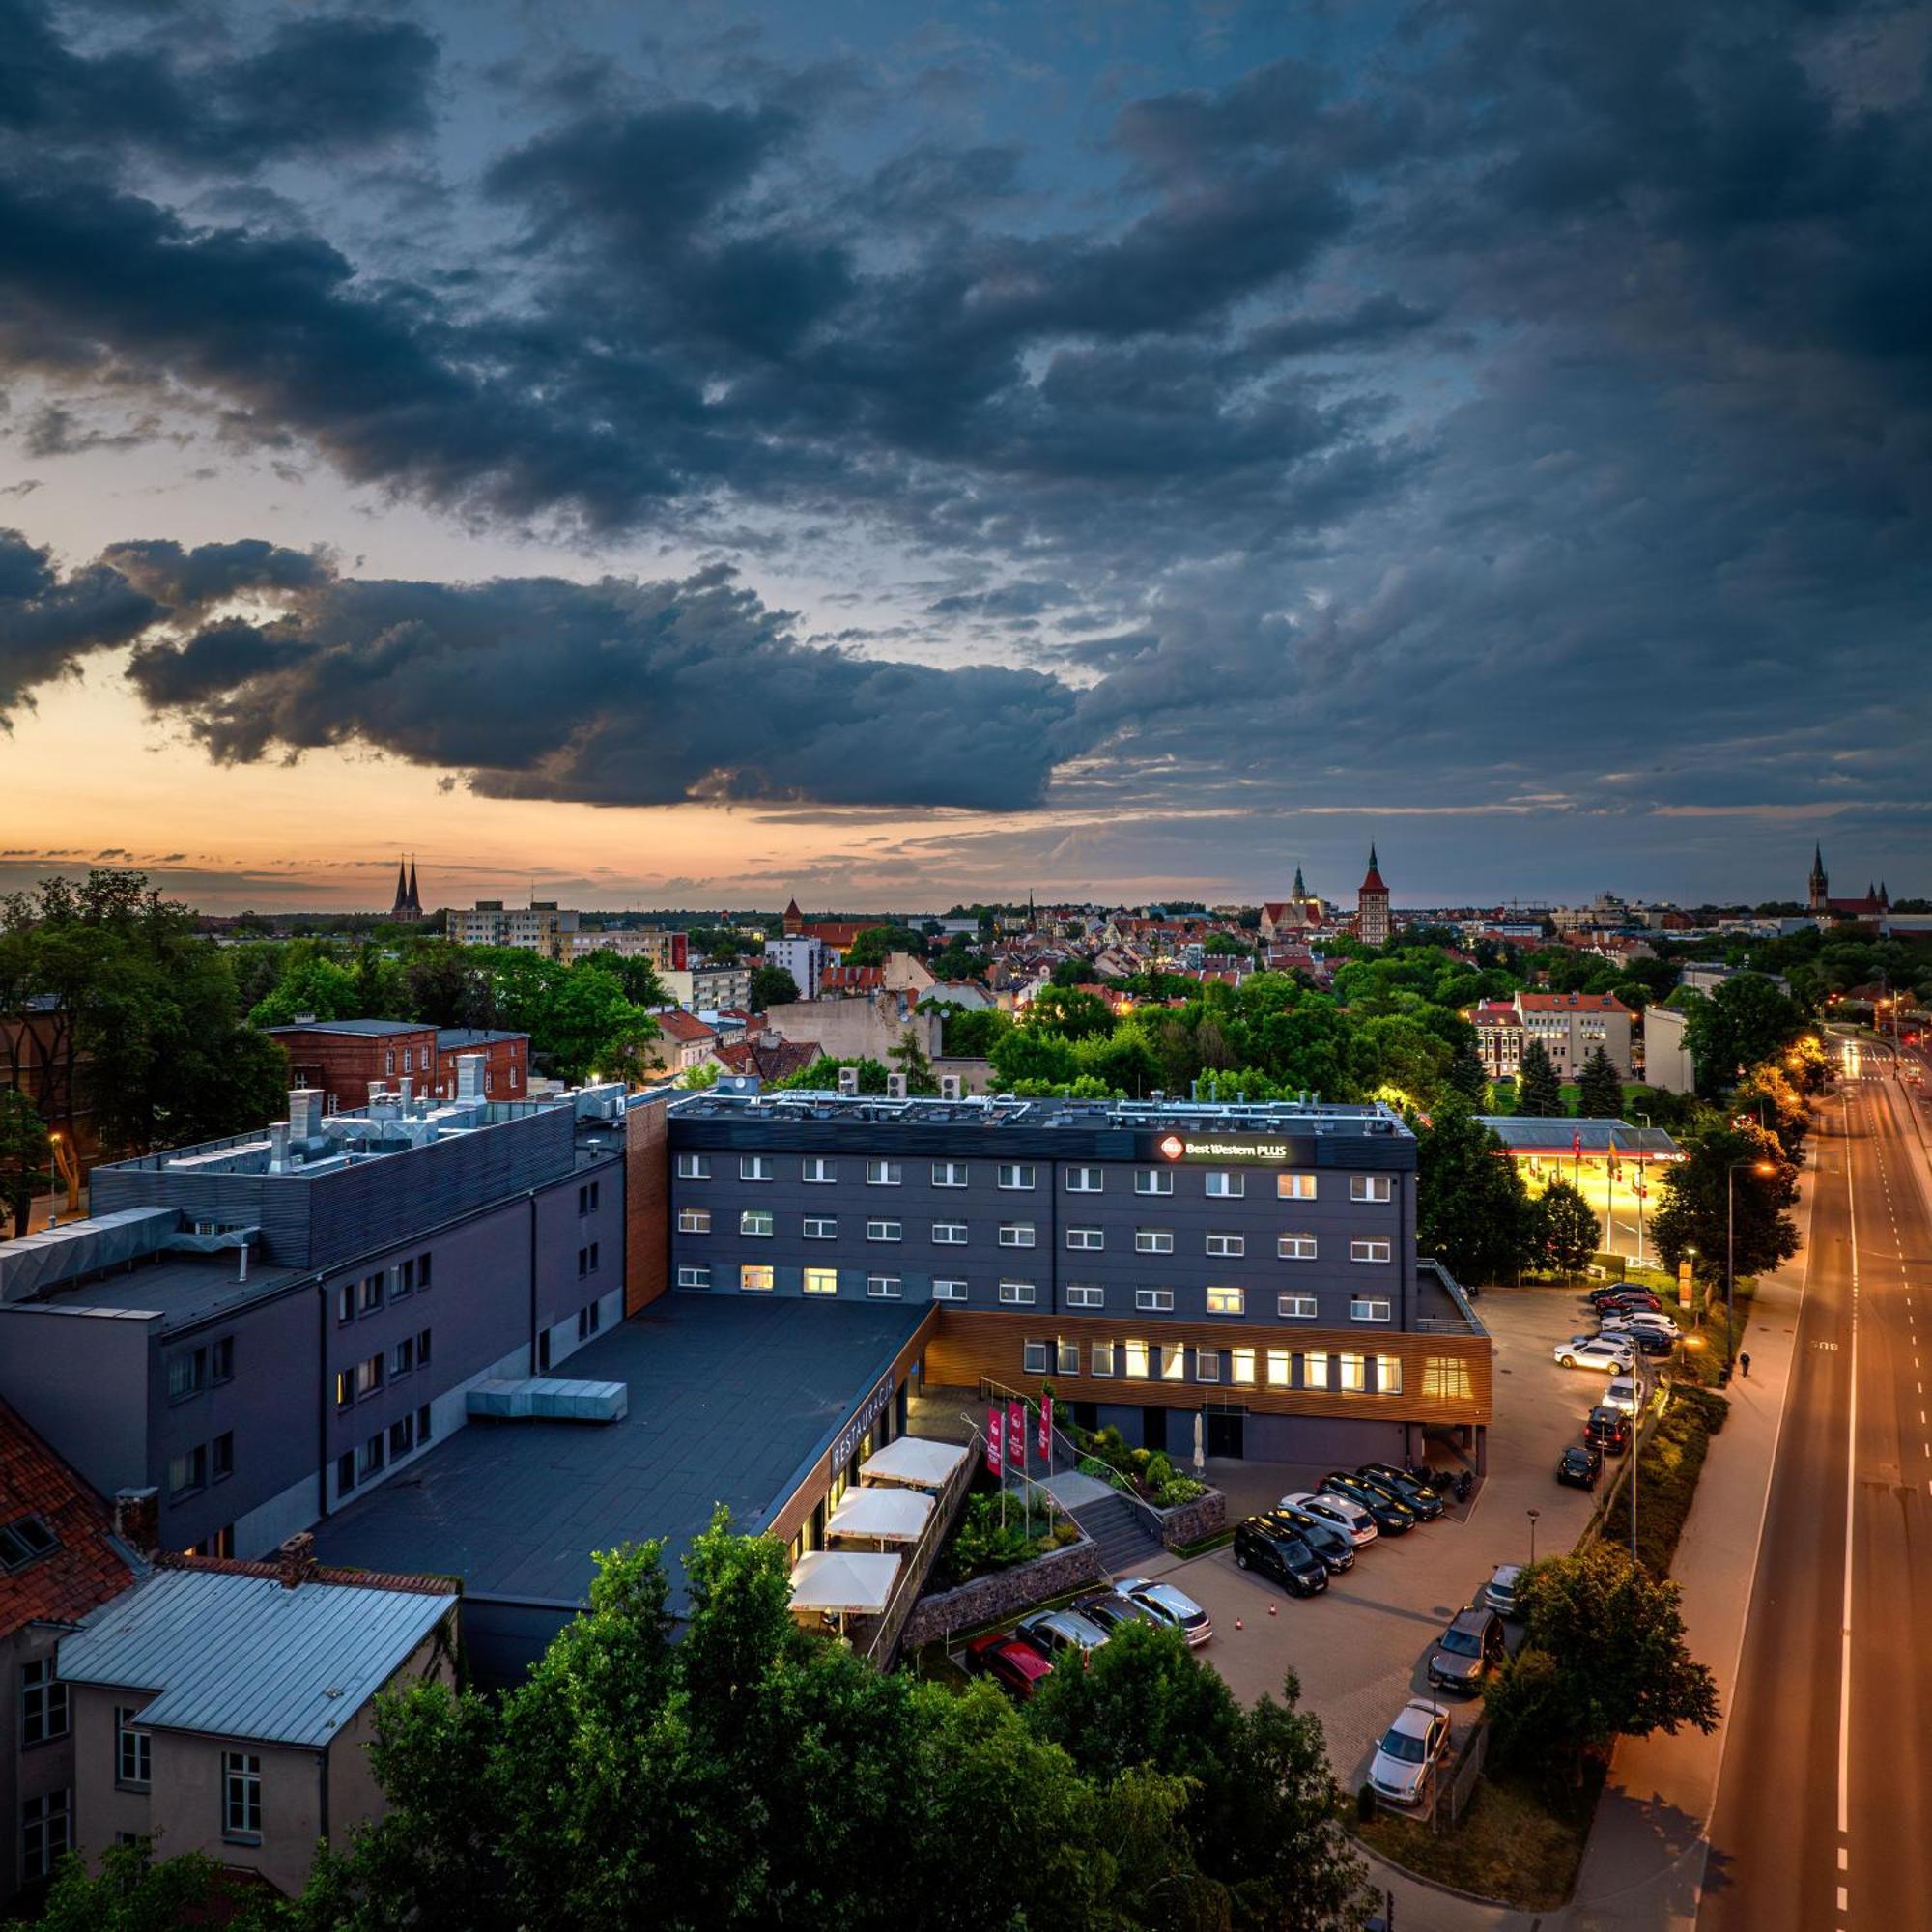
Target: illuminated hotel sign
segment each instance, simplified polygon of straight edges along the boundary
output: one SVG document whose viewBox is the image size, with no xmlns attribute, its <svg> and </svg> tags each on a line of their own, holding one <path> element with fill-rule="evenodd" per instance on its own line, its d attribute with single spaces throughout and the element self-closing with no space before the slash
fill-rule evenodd
<svg viewBox="0 0 1932 1932">
<path fill-rule="evenodd" d="M 1297 1158 L 1296 1148 L 1288 1141 L 1248 1137 L 1227 1138 L 1199 1138 L 1169 1132 L 1156 1142 L 1157 1151 L 1167 1160 L 1216 1160 L 1282 1164 Z M 1304 1149 L 1300 1157 L 1306 1160 L 1307 1154 Z"/>
</svg>

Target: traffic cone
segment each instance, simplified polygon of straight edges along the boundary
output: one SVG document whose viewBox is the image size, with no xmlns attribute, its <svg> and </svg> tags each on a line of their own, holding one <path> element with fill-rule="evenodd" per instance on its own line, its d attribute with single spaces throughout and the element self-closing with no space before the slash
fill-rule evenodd
<svg viewBox="0 0 1932 1932">
<path fill-rule="evenodd" d="M 1277 1614 L 1277 1606 L 1271 1601 L 1266 1607 L 1271 1618 Z"/>
<path fill-rule="evenodd" d="M 1243 1628 L 1242 1619 L 1236 1618 L 1236 1629 L 1238 1631 Z"/>
</svg>

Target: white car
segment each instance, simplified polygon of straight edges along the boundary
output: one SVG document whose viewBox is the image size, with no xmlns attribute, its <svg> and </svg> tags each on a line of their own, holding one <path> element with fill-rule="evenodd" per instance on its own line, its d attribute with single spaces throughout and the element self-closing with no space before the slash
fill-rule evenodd
<svg viewBox="0 0 1932 1932">
<path fill-rule="evenodd" d="M 1662 1334 L 1674 1339 L 1677 1332 L 1676 1325 L 1667 1316 L 1654 1311 L 1638 1310 L 1624 1314 L 1606 1315 L 1600 1323 L 1600 1336 L 1609 1336 L 1645 1331 Z"/>
<path fill-rule="evenodd" d="M 1280 1498 L 1278 1507 L 1300 1510 L 1347 1533 L 1354 1546 L 1359 1547 L 1378 1541 L 1379 1532 L 1376 1522 L 1360 1505 L 1348 1498 L 1326 1492 L 1291 1492 Z"/>
<path fill-rule="evenodd" d="M 1630 1370 L 1634 1361 L 1634 1348 L 1629 1341 L 1613 1336 L 1573 1336 L 1569 1341 L 1555 1345 L 1552 1353 L 1557 1364 L 1566 1368 L 1582 1368 L 1612 1375 Z"/>
<path fill-rule="evenodd" d="M 1171 1584 L 1138 1577 L 1124 1577 L 1114 1582 L 1114 1594 L 1138 1606 L 1157 1623 L 1179 1631 L 1190 1647 L 1207 1643 L 1212 1636 L 1211 1617 L 1205 1608 Z"/>
<path fill-rule="evenodd" d="M 1506 1619 L 1516 1619 L 1519 1606 L 1519 1589 L 1524 1566 L 1511 1563 L 1496 1565 L 1482 1597 L 1488 1606 Z"/>
<path fill-rule="evenodd" d="M 1450 1715 L 1442 1705 L 1417 1697 L 1405 1704 L 1378 1745 L 1369 1769 L 1368 1781 L 1379 1797 L 1399 1805 L 1413 1806 L 1423 1802 L 1434 1770 L 1447 1752 L 1451 1735 Z"/>
<path fill-rule="evenodd" d="M 1632 1376 L 1620 1375 L 1613 1378 L 1605 1388 L 1601 1406 L 1616 1409 L 1634 1418 L 1643 1406 L 1643 1395 L 1640 1382 Z"/>
</svg>

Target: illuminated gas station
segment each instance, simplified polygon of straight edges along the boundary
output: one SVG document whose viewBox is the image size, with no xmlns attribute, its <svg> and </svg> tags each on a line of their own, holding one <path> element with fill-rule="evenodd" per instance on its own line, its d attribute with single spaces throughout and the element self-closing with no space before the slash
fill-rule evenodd
<svg viewBox="0 0 1932 1932">
<path fill-rule="evenodd" d="M 1655 1265 L 1655 1253 L 1646 1236 L 1646 1222 L 1659 1206 L 1661 1170 L 1687 1158 L 1682 1148 L 1664 1129 L 1634 1125 L 1620 1120 L 1505 1116 L 1482 1118 L 1515 1160 L 1532 1195 L 1538 1195 L 1553 1180 L 1562 1179 L 1577 1187 L 1604 1225 L 1604 1251 Z"/>
</svg>

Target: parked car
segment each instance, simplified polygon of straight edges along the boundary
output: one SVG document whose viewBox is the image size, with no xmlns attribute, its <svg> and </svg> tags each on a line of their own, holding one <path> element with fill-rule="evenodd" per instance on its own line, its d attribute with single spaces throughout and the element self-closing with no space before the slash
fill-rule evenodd
<svg viewBox="0 0 1932 1932">
<path fill-rule="evenodd" d="M 1634 1363 L 1634 1350 L 1627 1340 L 1617 1337 L 1573 1336 L 1569 1341 L 1555 1345 L 1552 1350 L 1553 1359 L 1562 1367 L 1586 1369 L 1613 1375 L 1629 1369 Z"/>
<path fill-rule="evenodd" d="M 1622 1301 L 1643 1301 L 1657 1306 L 1659 1298 L 1652 1290 L 1640 1284 L 1626 1282 L 1613 1282 L 1589 1290 L 1588 1297 L 1592 1304 L 1600 1308 L 1607 1303 Z"/>
<path fill-rule="evenodd" d="M 1072 1653 L 1084 1654 L 1098 1648 L 1108 1640 L 1108 1632 L 1073 1609 L 1037 1611 L 1021 1619 L 1015 1629 L 1015 1634 L 1037 1649 L 1051 1661 L 1057 1662 Z"/>
<path fill-rule="evenodd" d="M 992 1633 L 973 1640 L 966 1648 L 967 1670 L 986 1675 L 1019 1697 L 1031 1697 L 1052 1672 L 1054 1665 L 1037 1648 L 1009 1633 Z"/>
<path fill-rule="evenodd" d="M 1312 1492 L 1290 1492 L 1279 1500 L 1283 1509 L 1300 1510 L 1333 1525 L 1350 1536 L 1355 1547 L 1359 1548 L 1377 1540 L 1379 1533 L 1377 1525 L 1366 1510 L 1347 1498 Z"/>
<path fill-rule="evenodd" d="M 1080 1616 L 1111 1634 L 1118 1630 L 1131 1624 L 1158 1627 L 1160 1620 L 1140 1605 L 1109 1591 L 1097 1591 L 1075 1602 L 1071 1607 Z"/>
<path fill-rule="evenodd" d="M 1254 1517 L 1237 1525 L 1232 1542 L 1236 1566 L 1273 1577 L 1295 1595 L 1306 1597 L 1327 1590 L 1328 1569 L 1311 1547 L 1285 1522 L 1265 1517 Z"/>
<path fill-rule="evenodd" d="M 1280 1521 L 1299 1535 L 1322 1561 L 1331 1574 L 1339 1574 L 1354 1567 L 1354 1542 L 1350 1532 L 1302 1509 L 1278 1507 L 1263 1514 Z"/>
<path fill-rule="evenodd" d="M 1677 1338 L 1675 1328 L 1662 1331 L 1644 1328 L 1633 1331 L 1629 1338 L 1634 1343 L 1637 1355 L 1647 1358 L 1667 1358 L 1674 1352 Z"/>
<path fill-rule="evenodd" d="M 1418 1520 L 1414 1512 L 1389 1492 L 1339 1472 L 1333 1472 L 1323 1480 L 1322 1494 L 1353 1502 L 1367 1513 L 1382 1535 L 1401 1535 L 1412 1528 Z"/>
<path fill-rule="evenodd" d="M 1387 1464 L 1371 1463 L 1360 1466 L 1356 1473 L 1362 1480 L 1372 1482 L 1391 1492 L 1424 1520 L 1435 1520 L 1443 1514 L 1445 1505 L 1441 1496 L 1434 1488 L 1418 1481 L 1406 1472 Z"/>
<path fill-rule="evenodd" d="M 1575 1444 L 1564 1448 L 1560 1454 L 1554 1477 L 1559 1484 L 1594 1491 L 1601 1473 L 1603 1459 L 1602 1451 L 1592 1444 Z"/>
<path fill-rule="evenodd" d="M 1440 1705 L 1418 1697 L 1405 1704 L 1378 1745 L 1369 1769 L 1369 1782 L 1378 1796 L 1405 1807 L 1418 1804 L 1427 1794 L 1433 1773 L 1447 1752 L 1451 1732 L 1449 1713 Z"/>
<path fill-rule="evenodd" d="M 1116 1579 L 1114 1591 L 1148 1611 L 1156 1621 L 1180 1632 L 1190 1646 L 1205 1644 L 1212 1637 L 1212 1624 L 1208 1612 L 1179 1589 L 1169 1584 L 1144 1578 L 1131 1577 Z"/>
<path fill-rule="evenodd" d="M 1677 1332 L 1676 1325 L 1668 1316 L 1659 1311 L 1638 1308 L 1634 1309 L 1604 1311 L 1600 1322 L 1600 1333 L 1633 1332 L 1648 1328 L 1675 1337 Z"/>
<path fill-rule="evenodd" d="M 1432 1687 L 1473 1693 L 1490 1672 L 1500 1668 L 1506 1660 L 1507 1651 L 1502 1621 L 1494 1611 L 1483 1605 L 1473 1605 L 1459 1612 L 1443 1632 L 1430 1657 L 1427 1670 Z"/>
<path fill-rule="evenodd" d="M 1639 1380 L 1633 1375 L 1617 1375 L 1605 1387 L 1603 1406 L 1634 1417 L 1643 1406 L 1643 1392 Z"/>
<path fill-rule="evenodd" d="M 1662 1313 L 1662 1303 L 1658 1297 L 1646 1290 L 1624 1290 L 1597 1304 L 1599 1313 L 1619 1310 Z"/>
<path fill-rule="evenodd" d="M 1628 1417 L 1616 1409 L 1600 1406 L 1591 1409 L 1585 1421 L 1584 1432 L 1585 1440 L 1608 1455 L 1622 1455 L 1628 1449 L 1631 1436 L 1631 1425 Z"/>
<path fill-rule="evenodd" d="M 1484 1603 L 1505 1619 L 1512 1618 L 1517 1614 L 1520 1582 L 1523 1566 L 1513 1564 L 1497 1565 L 1482 1595 Z"/>
</svg>

